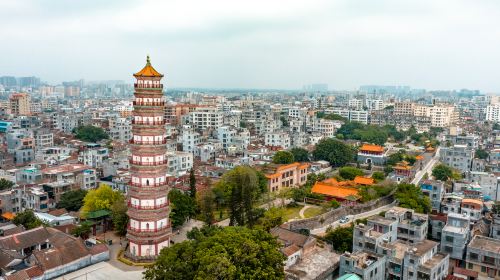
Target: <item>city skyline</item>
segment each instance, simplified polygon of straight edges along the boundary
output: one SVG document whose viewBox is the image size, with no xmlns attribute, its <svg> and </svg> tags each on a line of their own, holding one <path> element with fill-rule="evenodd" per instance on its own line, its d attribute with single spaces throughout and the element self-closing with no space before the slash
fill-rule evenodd
<svg viewBox="0 0 500 280">
<path fill-rule="evenodd" d="M 1 75 L 24 76 L 39 76 L 51 83 L 80 79 L 93 80 L 105 79 L 132 82 L 128 69 L 133 69 L 142 63 L 148 53 L 155 64 L 165 70 L 167 87 L 300 89 L 304 84 L 327 83 L 331 89 L 350 90 L 366 84 L 395 85 L 410 85 L 415 88 L 442 89 L 472 88 L 489 93 L 500 93 L 500 85 L 495 72 L 500 56 L 496 50 L 500 44 L 499 31 L 494 27 L 500 24 L 500 4 L 490 1 L 469 2 L 465 1 L 379 1 L 375 3 L 368 1 L 287 1 L 285 6 L 279 1 L 253 1 L 249 3 L 186 1 L 180 2 L 134 1 L 109 1 L 97 5 L 97 1 L 74 2 L 70 4 L 62 2 L 21 0 L 0 3 L 0 23 L 5 26 L 0 33 L 10 43 L 0 46 L 0 50 L 10 58 L 0 61 Z"/>
</svg>

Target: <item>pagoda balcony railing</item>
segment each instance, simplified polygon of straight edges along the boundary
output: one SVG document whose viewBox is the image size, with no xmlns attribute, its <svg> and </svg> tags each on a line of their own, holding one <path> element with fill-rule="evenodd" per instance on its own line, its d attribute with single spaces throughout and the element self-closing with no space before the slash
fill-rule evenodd
<svg viewBox="0 0 500 280">
<path fill-rule="evenodd" d="M 163 165 L 168 163 L 168 160 L 165 159 L 165 160 L 150 162 L 135 161 L 132 159 L 130 159 L 129 162 L 131 164 L 142 166 L 156 166 Z"/>
<path fill-rule="evenodd" d="M 134 228 L 130 226 L 128 226 L 128 230 L 132 231 L 136 233 L 153 233 L 160 232 L 170 227 L 171 227 L 170 221 L 169 224 L 165 226 L 159 228 L 149 229 L 142 229 Z"/>
<path fill-rule="evenodd" d="M 146 184 L 130 182 L 129 184 L 130 186 L 146 188 L 155 187 L 159 187 L 168 185 L 168 182 L 163 182 L 151 184 Z"/>
<path fill-rule="evenodd" d="M 128 205 L 129 207 L 140 210 L 154 210 L 163 208 L 169 205 L 169 203 L 164 203 L 160 205 L 145 206 L 143 205 L 135 205 L 129 202 Z"/>
<path fill-rule="evenodd" d="M 165 120 L 159 121 L 140 121 L 132 120 L 132 124 L 143 125 L 165 125 L 166 123 L 166 121 Z"/>
<path fill-rule="evenodd" d="M 134 83 L 134 87 L 137 88 L 143 88 L 147 89 L 150 88 L 157 89 L 161 89 L 163 88 L 163 84 L 144 84 Z"/>
<path fill-rule="evenodd" d="M 162 140 L 157 140 L 149 141 L 137 140 L 131 139 L 130 138 L 129 143 L 134 144 L 151 145 L 157 145 L 166 144 L 167 142 L 167 140 L 166 139 Z"/>
<path fill-rule="evenodd" d="M 140 106 L 164 106 L 165 104 L 165 102 L 164 101 L 152 102 L 145 102 L 137 101 L 133 101 L 133 105 Z"/>
</svg>

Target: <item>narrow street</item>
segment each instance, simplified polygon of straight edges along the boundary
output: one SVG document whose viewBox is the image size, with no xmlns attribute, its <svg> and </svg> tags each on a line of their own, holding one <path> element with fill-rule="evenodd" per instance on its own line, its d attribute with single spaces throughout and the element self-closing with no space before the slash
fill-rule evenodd
<svg viewBox="0 0 500 280">
<path fill-rule="evenodd" d="M 414 178 L 411 182 L 413 184 L 417 185 L 422 179 L 426 173 L 430 175 L 434 166 L 435 166 L 438 161 L 439 163 L 439 157 L 440 147 L 437 147 L 435 155 L 432 158 L 426 165 L 423 169 L 417 172 Z"/>
</svg>

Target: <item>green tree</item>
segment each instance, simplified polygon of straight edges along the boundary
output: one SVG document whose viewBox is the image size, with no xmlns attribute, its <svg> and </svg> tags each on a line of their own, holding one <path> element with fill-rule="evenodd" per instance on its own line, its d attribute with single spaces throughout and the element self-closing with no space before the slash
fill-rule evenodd
<svg viewBox="0 0 500 280">
<path fill-rule="evenodd" d="M 7 189 L 11 189 L 15 184 L 15 183 L 11 181 L 4 178 L 1 178 L 0 181 L 0 191 L 7 190 Z"/>
<path fill-rule="evenodd" d="M 355 180 L 353 179 L 357 176 L 361 176 L 364 174 L 362 170 L 354 167 L 345 166 L 347 167 L 344 167 L 340 168 L 339 173 L 339 175 L 343 178 L 347 180 Z"/>
<path fill-rule="evenodd" d="M 429 198 L 422 193 L 421 189 L 413 184 L 402 183 L 398 185 L 397 190 L 395 194 L 395 198 L 399 201 L 399 206 L 402 207 L 412 209 L 419 213 L 429 213 L 431 209 L 431 203 Z"/>
<path fill-rule="evenodd" d="M 191 198 L 196 199 L 196 180 L 195 173 L 193 168 L 191 168 L 190 173 L 189 181 L 190 189 L 190 193 L 189 193 Z"/>
<path fill-rule="evenodd" d="M 487 151 L 482 149 L 477 149 L 475 152 L 475 157 L 481 159 L 487 159 L 489 155 Z"/>
<path fill-rule="evenodd" d="M 386 176 L 385 176 L 384 172 L 376 171 L 378 172 L 374 172 L 371 177 L 377 182 L 379 182 L 385 180 Z"/>
<path fill-rule="evenodd" d="M 115 201 L 119 199 L 123 199 L 123 195 L 120 191 L 115 191 L 109 186 L 105 184 L 94 190 L 90 190 L 83 199 L 84 203 L 82 210 L 83 213 L 86 213 L 99 210 L 110 210 Z"/>
<path fill-rule="evenodd" d="M 277 151 L 273 157 L 273 163 L 278 164 L 289 164 L 294 162 L 295 161 L 294 156 L 290 151 Z"/>
<path fill-rule="evenodd" d="M 24 211 L 17 213 L 12 222 L 16 225 L 22 225 L 27 230 L 35 228 L 43 225 L 43 222 L 39 219 L 36 216 L 32 210 L 28 209 Z"/>
<path fill-rule="evenodd" d="M 73 229 L 72 228 L 71 234 L 77 237 L 81 237 L 83 239 L 87 239 L 89 236 L 92 230 L 91 225 L 89 222 L 84 222 L 82 223 Z"/>
<path fill-rule="evenodd" d="M 282 121 L 282 126 L 284 127 L 288 127 L 289 125 L 289 123 L 286 117 L 285 116 L 281 116 L 280 119 L 281 123 Z"/>
<path fill-rule="evenodd" d="M 230 214 L 230 225 L 247 225 L 252 226 L 255 222 L 257 218 L 254 211 L 254 204 L 263 192 L 263 185 L 265 182 L 261 175 L 252 168 L 248 166 L 238 166 L 225 173 L 215 187 L 215 192 L 222 193 L 224 194 L 224 202 L 229 206 Z"/>
<path fill-rule="evenodd" d="M 213 224 L 215 220 L 214 214 L 214 207 L 215 195 L 209 187 L 208 189 L 200 193 L 199 201 L 198 205 L 201 212 L 202 218 L 202 219 L 205 223 L 205 224 L 209 226 Z"/>
<path fill-rule="evenodd" d="M 330 205 L 329 206 L 334 209 L 336 209 L 340 207 L 341 205 L 337 200 L 333 199 L 329 202 Z"/>
<path fill-rule="evenodd" d="M 85 197 L 87 193 L 87 191 L 82 189 L 77 189 L 79 190 L 69 191 L 62 194 L 60 200 L 57 204 L 56 208 L 64 208 L 68 211 L 77 211 L 82 207 L 84 202 L 83 200 Z"/>
<path fill-rule="evenodd" d="M 332 138 L 323 139 L 316 145 L 313 155 L 316 160 L 325 160 L 329 162 L 332 166 L 336 167 L 343 166 L 348 162 L 353 161 L 355 153 L 352 147 Z"/>
<path fill-rule="evenodd" d="M 284 222 L 284 208 L 272 207 L 265 211 L 262 217 L 258 220 L 257 224 L 258 228 L 262 228 L 263 230 L 268 231 L 273 228 L 280 225 Z"/>
<path fill-rule="evenodd" d="M 325 240 L 326 240 L 332 245 L 334 250 L 338 252 L 343 252 L 347 251 L 352 252 L 353 234 L 353 226 L 348 227 L 338 227 L 334 230 L 328 229 L 325 236 Z"/>
<path fill-rule="evenodd" d="M 108 139 L 109 137 L 107 133 L 102 128 L 90 125 L 85 125 L 87 126 L 80 126 L 75 129 L 74 129 L 73 133 L 74 133 L 76 138 L 83 141 L 92 142 L 97 142 L 104 139 Z"/>
<path fill-rule="evenodd" d="M 168 195 L 171 205 L 172 203 L 170 216 L 172 223 L 173 227 L 177 227 L 182 225 L 187 219 L 195 214 L 195 206 L 196 208 L 195 202 L 190 196 L 177 189 L 172 189 Z"/>
<path fill-rule="evenodd" d="M 303 162 L 308 162 L 310 161 L 309 157 L 309 153 L 306 149 L 297 147 L 293 148 L 289 151 L 292 153 L 294 160 L 294 161 Z"/>
<path fill-rule="evenodd" d="M 146 280 L 166 280 L 170 279 L 183 280 L 248 279 L 284 279 L 284 262 L 286 258 L 280 251 L 280 245 L 272 235 L 262 230 L 239 227 L 212 227 L 206 230 L 195 229 L 187 236 L 193 239 L 172 245 L 174 246 L 163 248 L 154 265 L 147 267 L 144 276 Z"/>
<path fill-rule="evenodd" d="M 432 171 L 432 177 L 433 175 L 435 179 L 443 181 L 447 181 L 448 179 L 453 178 L 453 170 L 448 166 L 444 164 L 440 164 L 436 166 L 435 166 Z"/>
<path fill-rule="evenodd" d="M 113 204 L 111 208 L 112 214 L 112 219 L 115 231 L 120 236 L 125 236 L 127 232 L 127 227 L 129 220 L 129 218 L 127 214 L 127 206 L 126 201 L 124 196 L 122 196 L 116 200 Z"/>
<path fill-rule="evenodd" d="M 337 114 L 332 113 L 327 115 L 326 115 L 322 118 L 329 120 L 335 120 L 347 122 L 349 120 Z"/>
</svg>

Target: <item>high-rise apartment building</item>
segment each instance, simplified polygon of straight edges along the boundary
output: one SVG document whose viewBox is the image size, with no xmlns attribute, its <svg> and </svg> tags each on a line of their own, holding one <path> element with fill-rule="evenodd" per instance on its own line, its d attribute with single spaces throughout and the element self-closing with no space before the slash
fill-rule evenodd
<svg viewBox="0 0 500 280">
<path fill-rule="evenodd" d="M 29 94 L 25 93 L 15 93 L 10 96 L 9 101 L 10 112 L 14 115 L 18 116 L 23 115 L 31 115 L 31 98 Z"/>
</svg>

